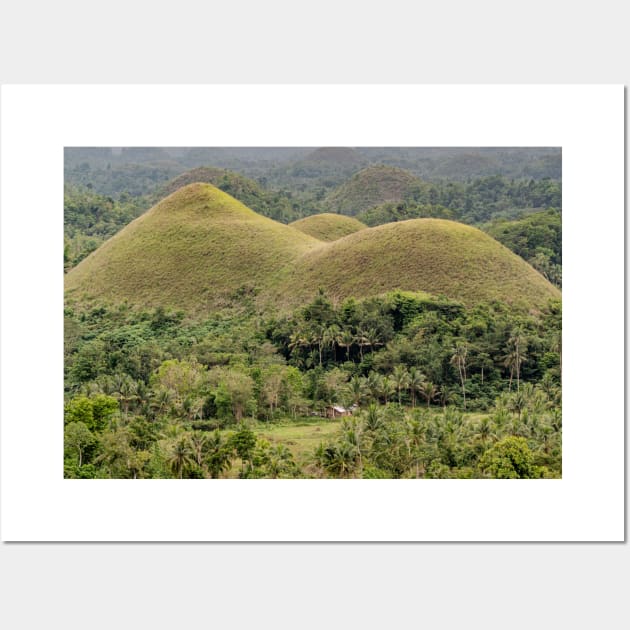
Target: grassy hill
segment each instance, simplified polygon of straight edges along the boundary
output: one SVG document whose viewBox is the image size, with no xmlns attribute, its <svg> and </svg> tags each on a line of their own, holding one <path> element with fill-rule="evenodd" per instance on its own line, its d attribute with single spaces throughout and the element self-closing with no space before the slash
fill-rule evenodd
<svg viewBox="0 0 630 630">
<path fill-rule="evenodd" d="M 327 213 L 314 215 L 301 219 L 290 224 L 294 228 L 317 239 L 324 241 L 333 241 L 358 231 L 367 227 L 355 218 L 342 215 Z"/>
<path fill-rule="evenodd" d="M 480 230 L 450 221 L 434 219 L 418 219 L 364 229 L 326 243 L 291 226 L 283 225 L 258 214 L 210 184 L 191 184 L 176 191 L 116 234 L 65 276 L 67 296 L 79 300 L 90 299 L 176 308 L 202 314 L 239 302 L 243 296 L 254 297 L 261 309 L 293 309 L 315 295 L 321 286 L 333 297 L 364 297 L 398 289 L 427 292 L 471 304 L 495 298 L 525 309 L 537 308 L 561 293 L 523 260 Z"/>
<path fill-rule="evenodd" d="M 232 297 L 257 291 L 269 285 L 276 273 L 308 250 L 320 246 L 321 242 L 297 230 L 257 214 L 229 195 L 208 184 L 191 184 L 178 190 L 120 231 L 65 276 L 67 295 L 81 299 L 83 295 L 101 299 L 156 306 L 160 305 L 194 311 L 208 311 L 230 303 Z"/>
<path fill-rule="evenodd" d="M 238 173 L 225 169 L 207 166 L 192 169 L 183 173 L 166 184 L 162 190 L 159 198 L 169 195 L 183 187 L 193 183 L 207 183 L 211 184 L 240 201 L 249 208 L 260 214 L 285 223 L 295 218 L 293 209 L 289 200 L 283 194 L 266 190 L 255 181 Z"/>
<path fill-rule="evenodd" d="M 353 216 L 372 207 L 388 202 L 405 200 L 413 188 L 422 184 L 415 176 L 406 170 L 390 166 L 376 165 L 361 170 L 331 193 L 325 201 L 326 208 L 330 211 Z"/>
<path fill-rule="evenodd" d="M 541 306 L 551 297 L 560 297 L 560 292 L 521 258 L 478 229 L 451 221 L 436 219 L 415 219 L 365 229 L 330 243 L 325 247 L 312 250 L 302 256 L 284 280 L 276 302 L 299 303 L 315 295 L 318 288 L 323 287 L 330 296 L 340 299 L 350 296 L 376 295 L 393 289 L 420 291 L 440 295 L 472 305 L 480 301 L 499 300 L 518 308 L 529 309 Z"/>
</svg>

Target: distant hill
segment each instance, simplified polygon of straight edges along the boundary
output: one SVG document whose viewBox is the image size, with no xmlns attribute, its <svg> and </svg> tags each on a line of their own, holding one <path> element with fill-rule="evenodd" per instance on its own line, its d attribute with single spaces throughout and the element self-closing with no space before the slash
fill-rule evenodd
<svg viewBox="0 0 630 630">
<path fill-rule="evenodd" d="M 365 158 L 357 151 L 351 148 L 337 147 L 324 147 L 315 150 L 303 157 L 301 161 L 306 162 L 323 162 L 346 165 L 352 165 L 364 162 Z"/>
<path fill-rule="evenodd" d="M 337 214 L 323 213 L 322 214 L 314 215 L 301 219 L 290 224 L 290 226 L 323 241 L 333 241 L 365 228 L 365 224 L 355 218 Z"/>
<path fill-rule="evenodd" d="M 551 297 L 559 297 L 561 293 L 523 260 L 480 230 L 454 222 L 435 219 L 418 219 L 364 229 L 328 243 L 257 214 L 232 197 L 209 184 L 191 184 L 174 192 L 102 245 L 65 276 L 67 297 L 77 300 L 125 301 L 144 306 L 165 306 L 204 314 L 238 302 L 243 296 L 253 298 L 261 310 L 291 310 L 316 295 L 321 286 L 332 298 L 365 297 L 397 289 L 428 292 L 472 305 L 481 301 L 496 299 L 520 309 L 538 309 Z"/>
<path fill-rule="evenodd" d="M 406 170 L 389 166 L 377 165 L 365 168 L 357 173 L 328 195 L 325 201 L 325 206 L 328 211 L 354 216 L 372 207 L 388 202 L 404 201 L 414 188 L 423 185 L 415 176 Z"/>
</svg>

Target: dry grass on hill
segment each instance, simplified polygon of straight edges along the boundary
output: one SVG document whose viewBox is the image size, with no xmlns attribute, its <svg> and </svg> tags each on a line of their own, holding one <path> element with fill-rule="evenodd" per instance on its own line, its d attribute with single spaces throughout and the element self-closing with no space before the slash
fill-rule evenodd
<svg viewBox="0 0 630 630">
<path fill-rule="evenodd" d="M 560 292 L 518 256 L 476 228 L 450 221 L 434 219 L 418 219 L 363 229 L 326 243 L 292 226 L 286 226 L 256 213 L 210 184 L 191 184 L 175 192 L 116 234 L 65 276 L 67 296 L 75 301 L 91 300 L 177 308 L 193 313 L 207 313 L 238 302 L 244 295 L 255 299 L 260 309 L 271 311 L 296 308 L 316 295 L 321 286 L 333 298 L 366 297 L 398 289 L 442 295 L 469 305 L 488 300 L 500 300 L 522 310 L 540 309 L 550 297 L 560 297 Z M 324 219 L 311 218 L 313 226 L 340 223 L 324 215 Z"/>
<path fill-rule="evenodd" d="M 290 224 L 290 226 L 306 234 L 323 241 L 333 241 L 363 229 L 367 226 L 355 218 L 342 215 L 327 213 L 314 215 L 301 219 Z"/>
</svg>

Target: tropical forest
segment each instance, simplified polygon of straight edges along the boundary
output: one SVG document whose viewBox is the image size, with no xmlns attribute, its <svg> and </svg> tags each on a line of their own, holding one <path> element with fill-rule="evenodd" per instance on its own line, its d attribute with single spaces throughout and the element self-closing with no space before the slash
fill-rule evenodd
<svg viewBox="0 0 630 630">
<path fill-rule="evenodd" d="M 64 478 L 75 479 L 548 479 L 562 477 L 562 156 L 560 148 L 195 147 L 66 148 L 64 180 Z"/>
</svg>

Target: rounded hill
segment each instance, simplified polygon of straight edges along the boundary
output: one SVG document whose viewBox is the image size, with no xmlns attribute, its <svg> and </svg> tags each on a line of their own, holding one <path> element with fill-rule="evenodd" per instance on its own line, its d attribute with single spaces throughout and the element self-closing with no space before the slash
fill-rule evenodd
<svg viewBox="0 0 630 630">
<path fill-rule="evenodd" d="M 259 185 L 256 181 L 230 170 L 209 166 L 205 166 L 192 169 L 183 173 L 166 184 L 162 191 L 162 197 L 169 195 L 183 187 L 193 183 L 208 183 L 227 193 L 261 215 L 286 223 L 294 218 L 290 200 L 280 193 L 270 192 Z"/>
<path fill-rule="evenodd" d="M 375 165 L 363 169 L 354 175 L 346 182 L 330 193 L 326 200 L 326 206 L 330 211 L 353 216 L 372 207 L 388 202 L 402 201 L 408 197 L 415 187 L 423 185 L 412 173 L 400 168 L 381 165 Z"/>
<path fill-rule="evenodd" d="M 560 292 L 524 260 L 480 230 L 451 221 L 435 219 L 416 219 L 361 229 L 330 242 L 259 215 L 229 195 L 208 184 L 193 183 L 178 190 L 112 237 L 65 276 L 66 293 L 69 300 L 133 304 L 145 307 L 161 306 L 179 309 L 195 314 L 205 314 L 238 304 L 245 298 L 268 312 L 292 310 L 314 297 L 321 287 L 334 299 L 370 297 L 397 289 L 441 295 L 468 305 L 491 300 L 499 300 L 516 309 L 540 310 L 549 298 L 560 297 Z M 344 217 L 311 218 L 314 226 L 330 221 L 335 228 Z"/>
<path fill-rule="evenodd" d="M 238 196 L 257 196 L 261 194 L 262 190 L 256 182 L 248 178 L 229 170 L 216 167 L 207 166 L 203 166 L 186 171 L 173 179 L 166 184 L 163 189 L 163 194 L 167 196 L 183 187 L 192 183 L 209 183 L 219 188 L 223 186 L 233 189 L 229 194 L 240 200 Z"/>
<path fill-rule="evenodd" d="M 65 276 L 65 285 L 69 296 L 79 299 L 88 298 L 153 306 L 163 305 L 196 312 L 212 310 L 227 305 L 234 296 L 256 293 L 269 285 L 277 273 L 309 250 L 322 245 L 321 241 L 292 228 L 257 214 L 229 195 L 208 184 L 196 183 L 181 188 L 134 221 L 105 243 Z"/>
<path fill-rule="evenodd" d="M 302 232 L 322 241 L 333 241 L 363 229 L 367 227 L 357 219 L 343 215 L 328 213 L 322 213 L 301 219 L 290 224 L 290 226 Z"/>
<path fill-rule="evenodd" d="M 541 308 L 551 298 L 560 297 L 560 292 L 520 257 L 478 229 L 452 221 L 436 219 L 415 219 L 362 230 L 304 254 L 287 275 L 276 298 L 279 302 L 301 303 L 316 294 L 320 286 L 332 297 L 342 299 L 351 296 L 360 297 L 379 294 L 395 289 L 426 292 L 435 295 L 439 295 L 471 305 L 484 301 L 499 300 L 516 308 L 529 310 Z"/>
</svg>

